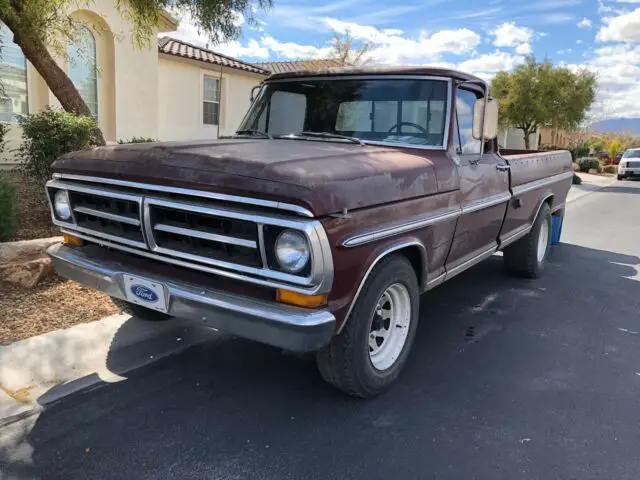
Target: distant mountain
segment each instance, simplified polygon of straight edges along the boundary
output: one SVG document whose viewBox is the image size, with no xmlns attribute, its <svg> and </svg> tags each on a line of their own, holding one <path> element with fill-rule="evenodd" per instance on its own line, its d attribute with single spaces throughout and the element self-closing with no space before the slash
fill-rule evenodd
<svg viewBox="0 0 640 480">
<path fill-rule="evenodd" d="M 640 118 L 620 118 L 616 119 L 602 120 L 591 125 L 591 129 L 603 133 L 626 133 L 640 135 Z"/>
</svg>

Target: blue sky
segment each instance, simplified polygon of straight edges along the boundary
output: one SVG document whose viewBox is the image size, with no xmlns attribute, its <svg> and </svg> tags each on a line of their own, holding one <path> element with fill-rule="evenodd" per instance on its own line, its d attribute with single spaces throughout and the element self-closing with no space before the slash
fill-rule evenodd
<svg viewBox="0 0 640 480">
<path fill-rule="evenodd" d="M 333 31 L 350 33 L 355 39 L 371 42 L 371 54 L 374 64 L 414 64 L 445 65 L 471 72 L 489 79 L 499 70 L 510 70 L 523 61 L 526 55 L 533 54 L 539 59 L 546 57 L 556 64 L 566 65 L 573 69 L 586 68 L 596 72 L 599 82 L 598 99 L 591 112 L 594 120 L 625 116 L 640 118 L 640 0 L 542 0 L 534 1 L 486 0 L 482 2 L 438 0 L 405 0 L 395 3 L 374 0 L 274 0 L 275 6 L 267 12 L 256 12 L 257 25 L 248 25 L 243 15 L 237 16 L 244 33 L 239 39 L 212 46 L 187 17 L 183 18 L 179 30 L 171 35 L 247 61 L 267 61 L 325 57 L 328 53 Z"/>
</svg>

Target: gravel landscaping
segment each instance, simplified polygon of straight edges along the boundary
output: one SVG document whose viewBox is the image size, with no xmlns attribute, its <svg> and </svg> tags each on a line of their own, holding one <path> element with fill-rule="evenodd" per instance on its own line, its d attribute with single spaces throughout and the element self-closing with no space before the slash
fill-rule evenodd
<svg viewBox="0 0 640 480">
<path fill-rule="evenodd" d="M 51 331 L 68 328 L 77 324 L 91 322 L 113 314 L 119 313 L 117 309 L 111 302 L 108 296 L 69 280 L 63 279 L 57 276 L 53 276 L 31 289 L 25 289 L 0 282 L 0 345 L 6 345 L 13 342 Z"/>
<path fill-rule="evenodd" d="M 16 191 L 18 210 L 18 229 L 10 241 L 25 240 L 39 238 L 53 237 L 60 234 L 58 228 L 53 225 L 51 220 L 51 216 L 43 184 L 28 179 L 20 171 L 2 171 L 1 175 L 16 185 Z"/>
</svg>

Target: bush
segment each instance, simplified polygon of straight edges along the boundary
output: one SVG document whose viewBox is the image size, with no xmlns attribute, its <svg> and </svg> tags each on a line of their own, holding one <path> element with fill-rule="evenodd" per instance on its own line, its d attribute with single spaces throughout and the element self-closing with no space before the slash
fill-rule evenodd
<svg viewBox="0 0 640 480">
<path fill-rule="evenodd" d="M 156 139 L 144 137 L 135 137 L 135 136 L 130 139 L 132 140 L 124 139 L 120 139 L 118 140 L 118 144 L 125 144 L 144 143 L 149 143 L 158 142 L 158 140 Z"/>
<path fill-rule="evenodd" d="M 574 173 L 573 175 L 572 184 L 577 185 L 583 184 L 582 183 L 582 181 L 580 177 Z"/>
<path fill-rule="evenodd" d="M 15 234 L 17 227 L 17 218 L 16 189 L 14 185 L 4 178 L 0 177 L 0 243 L 8 240 Z"/>
<path fill-rule="evenodd" d="M 603 167 L 602 170 L 605 173 L 616 174 L 617 172 L 617 166 L 615 165 L 607 165 Z"/>
<path fill-rule="evenodd" d="M 586 157 L 578 159 L 577 163 L 579 166 L 581 172 L 586 173 L 591 169 L 595 169 L 599 170 L 601 167 L 599 159 L 595 157 Z"/>
<path fill-rule="evenodd" d="M 579 147 L 575 147 L 570 149 L 571 154 L 574 162 L 578 159 L 583 157 L 587 157 L 588 156 L 590 151 L 588 146 L 580 146 Z"/>
<path fill-rule="evenodd" d="M 67 153 L 88 148 L 99 144 L 97 134 L 99 130 L 96 120 L 90 116 L 81 116 L 59 109 L 53 109 L 48 107 L 40 113 L 18 116 L 18 121 L 22 128 L 22 144 L 18 150 L 18 155 L 23 163 L 23 171 L 31 178 L 38 181 L 45 181 L 51 177 L 52 172 L 51 165 L 59 156 Z"/>
</svg>

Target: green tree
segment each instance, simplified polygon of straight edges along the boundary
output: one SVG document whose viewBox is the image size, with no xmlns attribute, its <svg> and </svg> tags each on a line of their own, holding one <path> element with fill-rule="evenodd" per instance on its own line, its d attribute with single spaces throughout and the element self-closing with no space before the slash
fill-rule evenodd
<svg viewBox="0 0 640 480">
<path fill-rule="evenodd" d="M 518 66 L 511 72 L 498 72 L 492 82 L 493 95 L 499 100 L 501 126 L 518 128 L 523 131 L 525 147 L 530 148 L 529 136 L 543 126 L 554 130 L 565 129 L 574 129 L 580 125 L 595 98 L 596 78 L 591 72 L 584 70 L 574 73 L 563 67 L 554 67 L 548 60 L 538 64 L 534 57 L 529 57 L 524 64 Z"/>
<path fill-rule="evenodd" d="M 622 143 L 619 138 L 615 137 L 609 141 L 607 146 L 607 150 L 609 157 L 609 158 L 614 159 L 618 154 L 624 150 Z"/>
<path fill-rule="evenodd" d="M 55 61 L 54 55 L 64 56 L 66 52 L 66 41 L 79 39 L 82 25 L 71 17 L 69 13 L 85 4 L 92 4 L 92 0 L 0 0 L 0 20 L 13 32 L 13 39 L 44 80 L 65 110 L 80 115 L 92 115 L 77 89 L 66 73 Z M 213 44 L 223 39 L 234 39 L 242 32 L 237 23 L 237 16 L 240 12 L 251 24 L 254 20 L 254 7 L 265 9 L 271 6 L 273 0 L 112 0 L 122 16 L 133 24 L 133 44 L 139 48 L 149 47 L 151 41 L 155 41 L 154 28 L 158 23 L 163 10 L 174 9 L 185 13 L 193 19 L 198 29 L 208 34 Z M 101 132 L 98 139 L 105 144 Z"/>
</svg>

